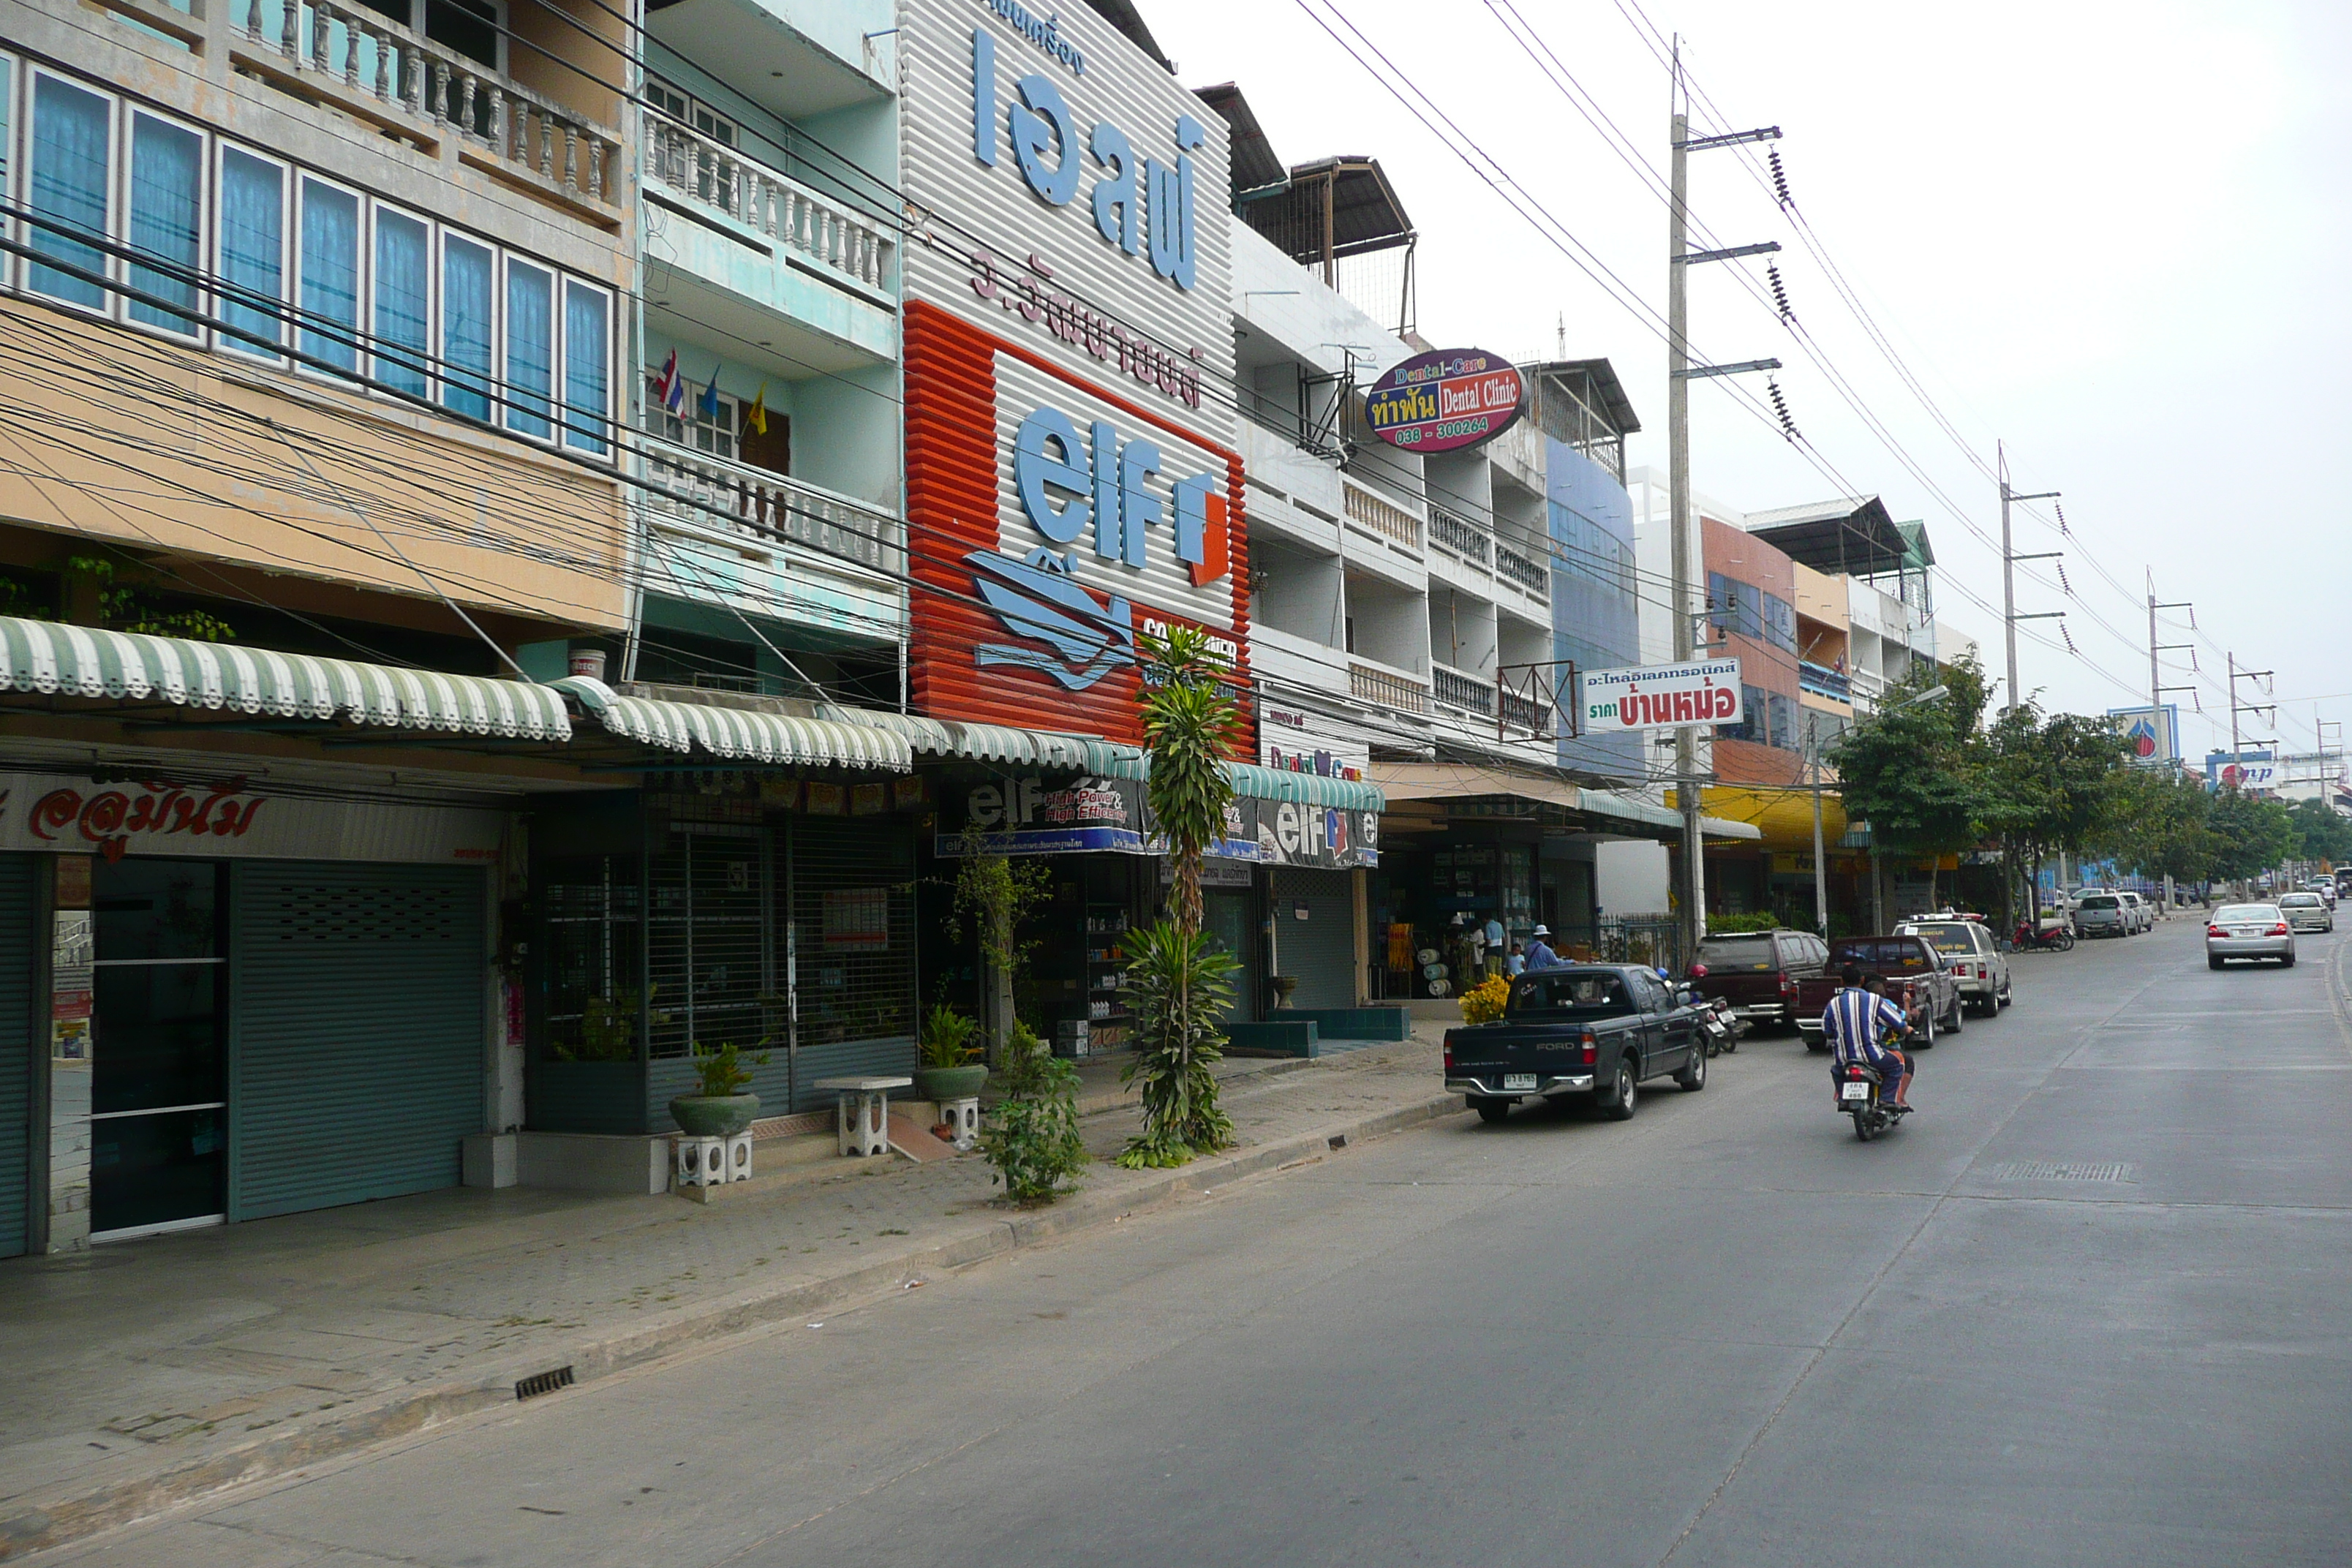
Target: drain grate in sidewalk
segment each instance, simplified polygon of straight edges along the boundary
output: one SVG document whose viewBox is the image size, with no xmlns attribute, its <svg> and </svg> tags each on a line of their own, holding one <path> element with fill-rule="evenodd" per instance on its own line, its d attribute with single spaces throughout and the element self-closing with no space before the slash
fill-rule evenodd
<svg viewBox="0 0 2352 1568">
<path fill-rule="evenodd" d="M 2079 1163 L 2029 1161 L 2006 1163 L 1997 1170 L 1995 1179 L 2000 1181 L 2046 1181 L 2131 1183 L 2135 1180 L 2132 1165 L 2117 1163 Z"/>
</svg>

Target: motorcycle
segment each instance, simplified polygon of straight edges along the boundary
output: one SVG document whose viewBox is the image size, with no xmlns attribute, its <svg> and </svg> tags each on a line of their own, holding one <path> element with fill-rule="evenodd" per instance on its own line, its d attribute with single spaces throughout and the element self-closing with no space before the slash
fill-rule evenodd
<svg viewBox="0 0 2352 1568">
<path fill-rule="evenodd" d="M 2012 942 L 2013 951 L 2071 951 L 2075 944 L 2074 933 L 2065 917 L 2044 915 L 2038 925 L 2023 921 L 2020 921 Z"/>
<path fill-rule="evenodd" d="M 1738 1042 L 1748 1027 L 1748 1022 L 1732 1016 L 1728 1000 L 1718 997 L 1703 999 L 1695 1004 L 1700 1014 L 1700 1026 L 1711 1055 L 1737 1052 Z"/>
<path fill-rule="evenodd" d="M 1908 1109 L 1881 1101 L 1881 1074 L 1864 1064 L 1847 1064 L 1836 1069 L 1837 1096 L 1834 1109 L 1852 1117 L 1857 1138 L 1865 1142 L 1899 1125 Z"/>
</svg>

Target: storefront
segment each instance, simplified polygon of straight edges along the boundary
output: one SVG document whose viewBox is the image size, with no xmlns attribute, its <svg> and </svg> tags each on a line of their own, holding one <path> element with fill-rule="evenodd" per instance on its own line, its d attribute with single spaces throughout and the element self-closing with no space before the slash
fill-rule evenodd
<svg viewBox="0 0 2352 1568">
<path fill-rule="evenodd" d="M 528 973 L 527 1126 L 531 1131 L 649 1134 L 673 1129 L 667 1103 L 693 1086 L 692 1048 L 734 1046 L 757 1060 L 751 1088 L 771 1115 L 829 1105 L 815 1081 L 846 1074 L 905 1074 L 913 1068 L 918 1009 L 916 824 L 929 805 L 923 778 L 805 777 L 745 771 L 681 774 L 603 797 L 540 800 L 530 814 L 532 932 Z"/>
<path fill-rule="evenodd" d="M 43 1232 L 50 1247 L 236 1221 L 457 1184 L 462 1139 L 486 1126 L 496 999 L 489 933 L 505 814 L 475 806 L 341 798 L 318 785 L 255 787 L 246 778 L 128 781 L 96 771 L 0 775 L 0 1007 L 15 1029 L 0 1037 L 6 1126 L 26 1129 L 27 1143 L 0 1139 L 0 1182 L 34 1201 L 0 1209 L 0 1247 L 20 1251 Z"/>
</svg>

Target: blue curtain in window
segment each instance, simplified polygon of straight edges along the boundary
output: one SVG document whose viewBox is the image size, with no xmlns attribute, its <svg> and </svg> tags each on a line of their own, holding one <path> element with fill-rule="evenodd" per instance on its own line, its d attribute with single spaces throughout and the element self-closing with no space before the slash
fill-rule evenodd
<svg viewBox="0 0 2352 1568">
<path fill-rule="evenodd" d="M 510 430 L 543 438 L 550 435 L 553 370 L 552 276 L 544 270 L 510 261 L 508 268 L 506 376 L 509 401 L 505 422 Z"/>
<path fill-rule="evenodd" d="M 610 410 L 610 332 L 605 295 L 577 281 L 566 281 L 564 372 L 566 416 L 565 443 L 574 448 L 602 454 L 608 448 L 606 424 Z"/>
<path fill-rule="evenodd" d="M 32 117 L 30 207 L 35 216 L 68 229 L 103 238 L 110 231 L 109 168 L 110 105 L 105 99 L 45 76 L 37 78 Z M 86 271 L 107 272 L 105 253 L 47 226 L 32 226 L 28 244 L 35 252 Z M 107 295 L 103 286 L 37 263 L 29 269 L 28 285 L 37 292 L 90 308 L 102 308 Z"/>
<path fill-rule="evenodd" d="M 444 243 L 442 351 L 445 372 L 441 400 L 452 412 L 486 423 L 490 420 L 494 297 L 493 254 L 488 247 L 450 235 Z"/>
<path fill-rule="evenodd" d="M 359 320 L 359 204 L 356 196 L 307 179 L 302 182 L 300 247 L 300 302 L 305 322 L 300 340 L 303 352 L 326 363 L 346 370 L 356 370 Z"/>
<path fill-rule="evenodd" d="M 202 187 L 202 142 L 197 133 L 141 115 L 133 116 L 128 238 L 133 252 L 163 265 L 157 267 L 132 264 L 129 281 L 137 289 L 184 308 L 179 311 L 133 300 L 127 308 L 133 321 L 193 336 L 200 328 L 191 314 L 198 303 L 195 276 L 200 264 Z"/>
<path fill-rule="evenodd" d="M 376 219 L 373 286 L 373 334 L 378 346 L 373 373 L 383 384 L 420 396 L 425 395 L 427 381 L 429 287 L 429 232 L 423 222 L 379 208 Z"/>
<path fill-rule="evenodd" d="M 220 274 L 224 287 L 220 313 L 227 323 L 251 338 L 222 332 L 219 345 L 245 353 L 275 358 L 267 346 L 283 343 L 282 317 L 271 305 L 284 299 L 284 173 L 275 164 L 234 150 L 223 151 L 219 213 Z"/>
</svg>

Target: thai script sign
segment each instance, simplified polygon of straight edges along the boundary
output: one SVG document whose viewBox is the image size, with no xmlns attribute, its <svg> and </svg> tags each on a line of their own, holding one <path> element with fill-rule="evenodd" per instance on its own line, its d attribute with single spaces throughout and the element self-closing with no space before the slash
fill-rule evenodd
<svg viewBox="0 0 2352 1568">
<path fill-rule="evenodd" d="M 498 858 L 505 818 L 497 811 L 462 805 L 323 798 L 307 792 L 286 795 L 255 788 L 247 776 L 191 782 L 155 776 L 126 777 L 100 771 L 80 775 L 0 773 L 0 850 L 79 854 L 224 858 L 268 858 L 424 863 L 490 863 Z"/>
<path fill-rule="evenodd" d="M 1585 734 L 1636 730 L 1740 723 L 1744 719 L 1738 659 L 1726 658 L 1675 666 L 1588 670 L 1579 674 L 1579 702 Z"/>
<path fill-rule="evenodd" d="M 56 843 L 58 847 L 79 849 L 94 846 L 110 860 L 119 860 L 133 840 L 150 836 L 184 835 L 225 838 L 244 837 L 266 801 L 260 795 L 247 794 L 245 778 L 238 777 L 198 786 L 184 786 L 154 780 L 131 788 L 51 789 L 31 804 L 27 824 L 34 838 Z"/>
<path fill-rule="evenodd" d="M 1107 365 L 1114 365 L 1121 377 L 1165 395 L 1192 409 L 1202 405 L 1201 368 L 1206 354 L 1193 346 L 1181 358 L 1146 336 L 1052 286 L 1055 270 L 1035 253 L 1029 255 L 1024 268 L 1015 268 L 982 247 L 970 252 L 971 287 L 975 296 L 1028 321 L 1041 324 L 1046 332 Z"/>
<path fill-rule="evenodd" d="M 1429 352 L 1401 362 L 1372 384 L 1366 395 L 1365 419 L 1376 436 L 1394 446 L 1423 454 L 1445 452 L 1477 446 L 1505 432 L 1518 417 L 1525 405 L 1525 386 L 1518 371 L 1501 356 L 1476 350 Z"/>
</svg>

